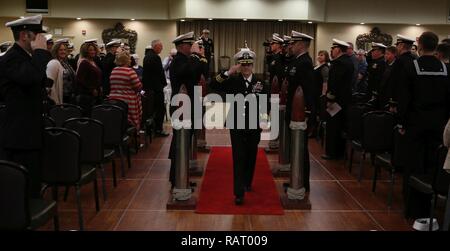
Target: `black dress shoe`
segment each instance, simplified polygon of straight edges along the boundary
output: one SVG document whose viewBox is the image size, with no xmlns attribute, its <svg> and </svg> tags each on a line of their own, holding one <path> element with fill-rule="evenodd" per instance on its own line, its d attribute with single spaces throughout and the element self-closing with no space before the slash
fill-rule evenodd
<svg viewBox="0 0 450 251">
<path fill-rule="evenodd" d="M 327 160 L 331 160 L 336 159 L 334 157 L 324 154 L 325 155 L 321 155 L 321 158 Z"/>
<path fill-rule="evenodd" d="M 242 205 L 243 203 L 243 197 L 235 197 L 235 205 Z"/>
<path fill-rule="evenodd" d="M 154 134 L 156 134 L 156 136 L 162 137 L 166 137 L 170 135 L 170 134 L 164 131 L 158 131 Z"/>
</svg>

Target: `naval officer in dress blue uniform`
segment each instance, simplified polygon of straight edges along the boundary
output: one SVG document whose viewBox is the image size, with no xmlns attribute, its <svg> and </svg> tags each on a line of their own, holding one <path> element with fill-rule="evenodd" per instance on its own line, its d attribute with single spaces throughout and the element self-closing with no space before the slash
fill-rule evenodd
<svg viewBox="0 0 450 251">
<path fill-rule="evenodd" d="M 41 173 L 40 156 L 43 140 L 42 134 L 43 126 L 42 116 L 43 112 L 43 92 L 45 85 L 47 64 L 52 58 L 50 53 L 47 49 L 47 45 L 42 26 L 42 15 L 23 18 L 7 23 L 6 26 L 12 29 L 15 42 L 13 46 L 0 59 L 0 94 L 4 99 L 6 107 L 6 119 L 0 122 L 0 148 L 3 148 L 6 155 L 6 160 L 12 161 L 22 165 L 28 169 L 31 180 L 31 196 L 36 198 L 40 196 L 40 190 L 41 186 L 40 179 Z"/>
<path fill-rule="evenodd" d="M 242 48 L 234 57 L 237 61 L 237 65 L 233 66 L 227 71 L 218 75 L 212 83 L 211 87 L 216 90 L 224 92 L 228 94 L 241 95 L 245 97 L 243 104 L 239 102 L 234 102 L 231 106 L 230 112 L 228 116 L 234 116 L 234 124 L 226 126 L 233 128 L 230 131 L 233 156 L 234 192 L 236 205 L 242 205 L 245 192 L 251 192 L 251 187 L 254 173 L 258 147 L 262 130 L 259 127 L 259 121 L 260 113 L 259 104 L 264 96 L 259 95 L 269 93 L 261 81 L 257 80 L 253 72 L 253 64 L 255 57 L 255 53 L 247 48 Z M 251 112 L 251 105 L 248 101 L 253 98 L 256 98 L 257 112 Z M 238 120 L 245 121 L 245 126 L 240 129 Z M 256 121 L 256 125 L 251 123 Z"/>
</svg>

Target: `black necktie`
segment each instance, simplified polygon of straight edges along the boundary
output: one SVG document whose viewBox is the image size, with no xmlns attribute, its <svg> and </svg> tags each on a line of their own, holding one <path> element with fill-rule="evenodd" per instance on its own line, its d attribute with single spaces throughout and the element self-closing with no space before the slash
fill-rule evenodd
<svg viewBox="0 0 450 251">
<path fill-rule="evenodd" d="M 249 80 L 247 79 L 245 79 L 246 87 L 248 88 L 250 85 L 251 84 Z"/>
</svg>

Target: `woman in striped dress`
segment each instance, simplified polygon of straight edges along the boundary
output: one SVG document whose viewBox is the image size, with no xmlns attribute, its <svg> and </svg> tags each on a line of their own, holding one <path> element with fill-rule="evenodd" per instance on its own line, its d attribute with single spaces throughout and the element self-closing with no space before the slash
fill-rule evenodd
<svg viewBox="0 0 450 251">
<path fill-rule="evenodd" d="M 139 130 L 141 124 L 142 112 L 142 108 L 140 96 L 140 92 L 142 89 L 142 84 L 139 79 L 135 71 L 130 67 L 131 59 L 129 53 L 125 51 L 121 51 L 116 56 L 115 63 L 117 66 L 113 70 L 110 76 L 110 81 L 111 89 L 109 97 L 111 99 L 117 99 L 125 101 L 128 105 L 128 121 Z"/>
</svg>

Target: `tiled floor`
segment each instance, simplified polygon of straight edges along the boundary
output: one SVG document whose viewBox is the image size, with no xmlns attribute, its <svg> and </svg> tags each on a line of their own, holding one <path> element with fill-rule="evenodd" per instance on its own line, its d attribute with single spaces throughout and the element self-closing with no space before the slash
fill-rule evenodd
<svg viewBox="0 0 450 251">
<path fill-rule="evenodd" d="M 401 176 L 396 176 L 395 194 L 392 208 L 388 209 L 387 202 L 389 187 L 388 175 L 383 170 L 377 185 L 377 192 L 372 194 L 371 185 L 372 170 L 368 161 L 364 163 L 363 182 L 357 182 L 359 159 L 360 155 L 356 154 L 352 173 L 349 173 L 343 161 L 327 161 L 320 159 L 322 151 L 319 143 L 314 140 L 309 141 L 311 157 L 311 191 L 309 197 L 312 206 L 311 210 L 285 210 L 285 214 L 281 216 L 249 215 L 211 215 L 197 214 L 192 211 L 166 211 L 166 204 L 169 198 L 169 186 L 168 178 L 170 162 L 167 158 L 171 137 L 154 139 L 152 144 L 140 150 L 138 154 L 133 156 L 132 168 L 126 170 L 126 178 L 119 177 L 118 186 L 113 188 L 110 167 L 106 166 L 106 185 L 109 197 L 105 203 L 100 188 L 100 212 L 96 213 L 92 185 L 87 185 L 82 188 L 82 204 L 84 212 L 84 219 L 87 230 L 217 230 L 366 230 L 411 230 L 412 222 L 404 219 L 402 215 L 401 184 Z M 78 229 L 77 211 L 75 201 L 75 191 L 71 189 L 67 203 L 62 200 L 63 190 L 60 189 L 59 211 L 62 230 Z M 207 141 L 209 145 L 229 145 L 229 134 L 225 131 L 212 130 L 207 132 Z M 268 154 L 268 159 L 272 167 L 276 166 L 278 158 L 276 154 Z M 275 178 L 279 192 L 283 192 L 282 185 L 288 178 Z M 198 158 L 206 162 L 209 154 L 199 153 Z M 53 223 L 49 222 L 42 230 L 51 230 Z M 201 186 L 201 178 L 195 178 L 196 185 Z M 267 146 L 267 142 L 262 142 L 261 147 Z M 195 193 L 199 190 L 197 186 Z"/>
</svg>

